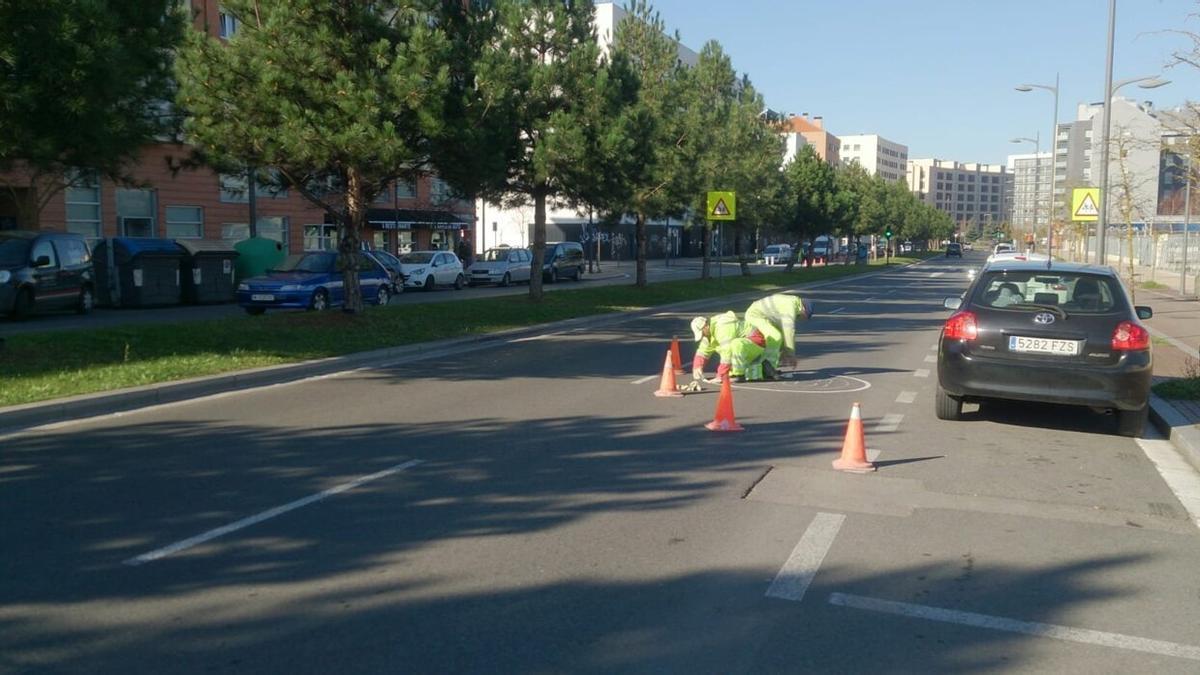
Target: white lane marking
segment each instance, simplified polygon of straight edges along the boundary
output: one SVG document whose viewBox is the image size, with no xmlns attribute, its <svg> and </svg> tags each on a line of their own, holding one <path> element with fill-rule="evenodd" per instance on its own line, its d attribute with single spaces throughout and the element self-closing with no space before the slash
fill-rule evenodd
<svg viewBox="0 0 1200 675">
<path fill-rule="evenodd" d="M 936 278 L 942 276 L 944 273 L 944 271 L 939 271 L 931 274 L 931 278 Z"/>
<path fill-rule="evenodd" d="M 1196 525 L 1200 528 L 1200 474 L 1181 456 L 1170 441 L 1159 439 L 1136 439 L 1138 444 L 1187 511 Z"/>
<path fill-rule="evenodd" d="M 882 419 L 876 426 L 874 431 L 878 433 L 889 433 L 897 430 L 904 417 L 903 414 L 892 413 L 885 415 Z"/>
<path fill-rule="evenodd" d="M 870 302 L 878 300 L 878 298 L 876 297 L 869 297 L 871 298 L 867 298 L 865 302 Z"/>
<path fill-rule="evenodd" d="M 828 314 L 836 314 L 841 312 L 845 310 L 847 308 L 845 307 L 839 307 L 839 308 L 829 311 Z"/>
<path fill-rule="evenodd" d="M 765 391 L 783 393 L 810 394 L 841 394 L 852 393 L 865 390 L 871 387 L 870 383 L 861 379 L 849 376 L 838 375 L 827 379 L 839 379 L 850 380 L 858 383 L 857 387 L 853 389 L 819 390 L 787 389 L 781 389 L 761 386 L 756 382 L 731 385 L 733 389 L 744 389 L 758 391 Z"/>
<path fill-rule="evenodd" d="M 1200 660 L 1200 647 L 1094 630 L 1068 627 L 1060 625 L 1022 621 L 1008 618 L 907 603 L 890 601 L 841 593 L 832 593 L 828 600 L 829 604 L 863 610 L 908 617 L 996 630 L 1073 642 L 1103 646 L 1195 660 Z"/>
<path fill-rule="evenodd" d="M 938 348 L 940 346 L 936 343 L 935 343 L 930 346 L 930 350 L 932 351 L 936 351 Z"/>
<path fill-rule="evenodd" d="M 897 396 L 896 402 L 899 403 L 910 404 L 914 402 L 917 392 L 909 391 L 903 391 Z"/>
<path fill-rule="evenodd" d="M 211 540 L 264 521 L 335 495 L 342 493 L 369 482 L 395 474 L 419 464 L 421 460 L 414 459 L 294 501 L 262 512 L 192 537 L 124 561 L 126 565 L 135 566 L 155 561 Z"/>
<path fill-rule="evenodd" d="M 660 375 L 650 375 L 639 379 L 632 382 L 632 384 L 637 385 L 643 384 L 654 379 L 656 377 L 660 377 Z"/>
<path fill-rule="evenodd" d="M 895 294 L 897 291 L 897 289 L 893 288 L 886 291 L 886 294 L 889 295 Z"/>
<path fill-rule="evenodd" d="M 927 355 L 923 358 L 925 363 L 937 363 L 937 355 Z"/>
<path fill-rule="evenodd" d="M 1176 338 L 1166 334 L 1161 331 L 1149 326 L 1143 324 L 1152 335 L 1162 338 L 1179 349 L 1185 354 L 1192 356 L 1197 355 L 1197 350 Z"/>
<path fill-rule="evenodd" d="M 913 372 L 913 376 L 920 378 L 927 378 L 930 374 L 930 370 L 926 369 L 918 369 Z"/>
<path fill-rule="evenodd" d="M 817 514 L 766 591 L 766 596 L 794 601 L 801 600 L 823 561 L 845 519 L 845 515 L 821 512 Z"/>
</svg>

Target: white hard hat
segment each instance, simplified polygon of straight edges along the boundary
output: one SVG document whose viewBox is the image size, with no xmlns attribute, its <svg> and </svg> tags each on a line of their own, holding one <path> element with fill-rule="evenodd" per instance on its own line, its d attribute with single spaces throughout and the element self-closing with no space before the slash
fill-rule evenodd
<svg viewBox="0 0 1200 675">
<path fill-rule="evenodd" d="M 704 337 L 703 333 L 708 322 L 706 318 L 702 316 L 693 318 L 690 325 L 692 330 L 695 341 L 699 342 Z"/>
</svg>

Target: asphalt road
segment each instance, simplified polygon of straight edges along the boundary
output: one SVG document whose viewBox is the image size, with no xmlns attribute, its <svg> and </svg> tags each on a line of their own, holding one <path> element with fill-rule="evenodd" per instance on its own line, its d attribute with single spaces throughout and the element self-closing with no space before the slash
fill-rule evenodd
<svg viewBox="0 0 1200 675">
<path fill-rule="evenodd" d="M 1150 460 L 1165 462 L 1161 442 L 1111 436 L 1111 420 L 1088 411 L 1040 406 L 989 406 L 954 424 L 933 418 L 934 352 L 945 296 L 962 292 L 966 262 L 940 259 L 812 290 L 819 314 L 803 328 L 800 369 L 778 384 L 738 386 L 734 406 L 744 433 L 709 433 L 715 392 L 663 400 L 651 396 L 670 336 L 684 332 L 689 315 L 666 313 L 593 330 L 549 335 L 403 366 L 361 371 L 0 437 L 0 507 L 4 553 L 0 560 L 0 670 L 15 672 L 327 673 L 410 672 L 636 672 L 671 673 L 1029 671 L 1195 673 L 1200 667 L 1200 539 L 1196 522 Z M 844 476 L 831 469 L 852 402 L 861 401 L 876 474 Z M 1176 471 L 1177 486 L 1196 478 Z"/>
<path fill-rule="evenodd" d="M 189 305 L 140 309 L 132 308 L 98 308 L 88 315 L 82 316 L 70 311 L 48 311 L 20 321 L 0 316 L 0 337 L 33 332 L 91 329 L 135 324 L 184 322 L 244 315 L 244 311 L 234 303 L 211 305 Z M 467 298 L 528 294 L 528 286 L 523 283 L 504 288 L 493 286 L 468 287 L 459 292 L 449 288 L 438 288 L 434 293 L 408 289 L 390 299 L 391 305 L 454 301 Z M 647 267 L 648 281 L 655 282 L 699 278 L 701 261 L 697 259 L 674 259 L 668 262 L 660 260 L 649 261 Z M 630 284 L 636 275 L 635 263 L 631 261 L 603 261 L 601 271 L 583 275 L 583 286 Z M 580 287 L 570 280 L 555 284 L 545 283 L 543 287 L 547 292 Z M 723 273 L 732 276 L 740 273 L 737 263 L 725 263 L 723 270 L 714 264 L 713 274 Z M 751 274 L 782 270 L 782 266 L 771 267 L 755 264 L 750 266 Z"/>
</svg>

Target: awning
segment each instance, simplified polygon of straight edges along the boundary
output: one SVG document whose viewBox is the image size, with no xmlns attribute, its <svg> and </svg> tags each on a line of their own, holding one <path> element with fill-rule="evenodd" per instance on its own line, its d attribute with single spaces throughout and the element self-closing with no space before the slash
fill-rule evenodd
<svg viewBox="0 0 1200 675">
<path fill-rule="evenodd" d="M 390 230 L 406 230 L 415 228 L 439 230 L 458 230 L 466 227 L 470 224 L 461 217 L 451 212 L 446 211 L 422 209 L 397 209 L 373 208 L 368 210 L 367 219 L 369 226 L 375 229 Z"/>
</svg>

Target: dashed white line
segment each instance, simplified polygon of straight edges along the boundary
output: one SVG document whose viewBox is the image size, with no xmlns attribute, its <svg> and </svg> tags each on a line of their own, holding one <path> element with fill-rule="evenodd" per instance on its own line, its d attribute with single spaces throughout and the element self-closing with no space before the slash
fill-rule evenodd
<svg viewBox="0 0 1200 675">
<path fill-rule="evenodd" d="M 637 385 L 643 384 L 652 380 L 656 377 L 660 377 L 660 375 L 650 375 L 639 379 L 632 382 L 632 384 Z"/>
<path fill-rule="evenodd" d="M 927 355 L 923 358 L 925 363 L 937 363 L 937 355 Z"/>
<path fill-rule="evenodd" d="M 889 433 L 897 430 L 904 417 L 903 414 L 892 413 L 884 416 L 876 426 L 874 431 L 878 433 Z"/>
<path fill-rule="evenodd" d="M 236 531 L 245 528 L 365 484 L 400 472 L 421 463 L 421 460 L 410 460 L 400 464 L 274 508 L 155 550 L 124 561 L 126 565 L 135 566 L 154 561 Z"/>
<path fill-rule="evenodd" d="M 935 343 L 931 345 L 929 349 L 932 351 L 936 351 L 938 349 L 939 345 Z"/>
<path fill-rule="evenodd" d="M 925 378 L 929 377 L 930 373 L 930 369 L 916 369 L 913 373 L 914 376 L 920 378 Z"/>
<path fill-rule="evenodd" d="M 847 308 L 845 307 L 839 307 L 839 308 L 829 311 L 828 314 L 836 314 L 841 312 L 845 310 Z"/>
<path fill-rule="evenodd" d="M 1178 452 L 1170 441 L 1159 439 L 1136 439 L 1138 444 L 1187 511 L 1196 525 L 1200 528 L 1200 475 Z"/>
<path fill-rule="evenodd" d="M 917 392 L 909 391 L 902 391 L 898 396 L 896 400 L 897 403 L 910 404 L 914 402 Z"/>
<path fill-rule="evenodd" d="M 765 596 L 794 601 L 801 600 L 829 550 L 845 519 L 845 515 L 821 512 L 817 514 L 774 579 L 766 592 Z"/>
<path fill-rule="evenodd" d="M 831 593 L 828 604 L 874 612 L 1035 636 L 1195 660 L 1200 660 L 1200 647 L 1088 629 L 1075 628 L 1059 625 L 1025 621 L 988 615 L 892 601 L 840 593 Z"/>
<path fill-rule="evenodd" d="M 943 271 L 939 271 L 931 274 L 931 278 L 936 278 L 941 276 L 945 273 Z"/>
</svg>

